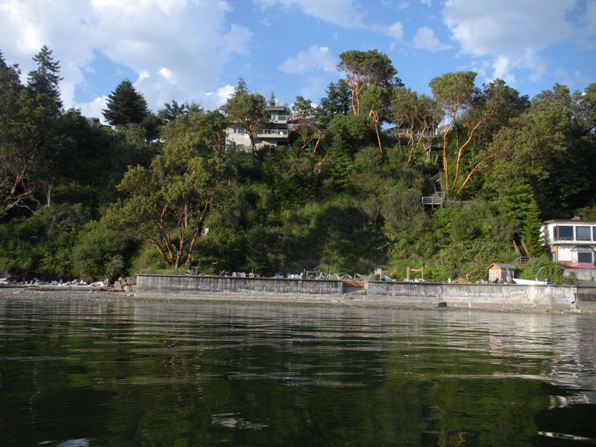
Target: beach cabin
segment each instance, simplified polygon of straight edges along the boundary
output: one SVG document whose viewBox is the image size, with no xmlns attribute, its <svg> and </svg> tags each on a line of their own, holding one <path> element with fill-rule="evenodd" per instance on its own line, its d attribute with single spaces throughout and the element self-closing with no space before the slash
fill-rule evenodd
<svg viewBox="0 0 596 447">
<path fill-rule="evenodd" d="M 489 272 L 489 283 L 501 283 L 510 282 L 510 279 L 515 277 L 515 267 L 513 264 L 505 263 L 492 263 L 488 270 Z"/>
</svg>

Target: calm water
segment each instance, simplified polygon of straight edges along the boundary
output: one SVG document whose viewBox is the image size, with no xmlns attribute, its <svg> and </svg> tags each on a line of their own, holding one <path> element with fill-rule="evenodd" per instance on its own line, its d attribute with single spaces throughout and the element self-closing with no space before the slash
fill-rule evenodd
<svg viewBox="0 0 596 447">
<path fill-rule="evenodd" d="M 144 302 L 0 298 L 0 445 L 49 446 L 295 446 L 513 446 L 596 445 L 596 319 L 579 316 L 520 315 L 446 311 L 408 311 L 335 307 L 297 307 L 264 305 L 196 304 Z"/>
</svg>

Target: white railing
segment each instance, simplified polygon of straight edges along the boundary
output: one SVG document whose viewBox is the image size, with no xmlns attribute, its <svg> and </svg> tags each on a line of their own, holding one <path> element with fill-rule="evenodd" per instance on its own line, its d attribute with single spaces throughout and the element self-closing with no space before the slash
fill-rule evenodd
<svg viewBox="0 0 596 447">
<path fill-rule="evenodd" d="M 288 135 L 288 130 L 286 129 L 262 129 L 257 132 L 258 137 L 259 136 L 276 137 L 287 137 Z"/>
<path fill-rule="evenodd" d="M 270 122 L 277 123 L 287 123 L 289 116 L 290 115 L 271 115 L 270 118 Z"/>
</svg>

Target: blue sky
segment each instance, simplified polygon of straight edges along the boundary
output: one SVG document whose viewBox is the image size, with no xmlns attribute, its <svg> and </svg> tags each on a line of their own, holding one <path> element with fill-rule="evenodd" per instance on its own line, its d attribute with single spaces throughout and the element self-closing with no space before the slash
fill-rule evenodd
<svg viewBox="0 0 596 447">
<path fill-rule="evenodd" d="M 478 71 L 478 85 L 498 77 L 531 97 L 558 82 L 579 90 L 596 80 L 596 0 L 356 0 L 0 0 L 0 49 L 8 63 L 19 63 L 25 73 L 32 68 L 31 58 L 44 43 L 50 46 L 62 67 L 62 92 L 65 105 L 79 107 L 86 115 L 99 117 L 107 96 L 122 79 L 131 79 L 155 111 L 168 101 L 196 101 L 210 109 L 224 103 L 240 76 L 246 80 L 249 88 L 268 97 L 273 91 L 280 103 L 291 104 L 297 94 L 317 102 L 324 95 L 326 86 L 343 76 L 336 69 L 339 53 L 351 49 L 377 49 L 389 55 L 405 85 L 419 92 L 429 93 L 428 82 L 434 77 L 450 71 L 467 70 Z"/>
</svg>

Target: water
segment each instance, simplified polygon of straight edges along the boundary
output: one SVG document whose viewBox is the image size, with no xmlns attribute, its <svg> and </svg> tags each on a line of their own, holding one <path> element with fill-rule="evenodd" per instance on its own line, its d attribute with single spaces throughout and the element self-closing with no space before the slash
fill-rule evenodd
<svg viewBox="0 0 596 447">
<path fill-rule="evenodd" d="M 110 299 L 46 299 L 0 298 L 0 445 L 81 447 L 90 446 L 517 446 L 596 445 L 596 319 L 577 315 L 532 315 L 445 311 L 413 311 L 344 307 L 306 307 L 202 303 L 132 302 Z"/>
</svg>

